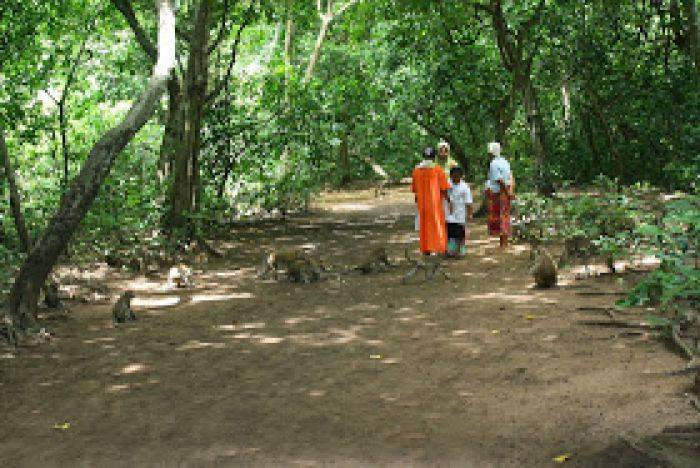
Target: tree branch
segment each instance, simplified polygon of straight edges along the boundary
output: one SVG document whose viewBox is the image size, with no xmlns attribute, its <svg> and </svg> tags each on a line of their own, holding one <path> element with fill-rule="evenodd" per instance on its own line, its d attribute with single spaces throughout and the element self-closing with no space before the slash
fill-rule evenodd
<svg viewBox="0 0 700 468">
<path fill-rule="evenodd" d="M 251 22 L 254 16 L 256 2 L 252 1 L 248 9 L 245 13 L 243 20 L 236 34 L 236 37 L 231 48 L 231 58 L 228 65 L 226 74 L 217 84 L 209 94 L 205 97 L 205 105 L 209 105 L 217 97 L 227 84 L 230 78 L 234 64 L 235 64 L 237 55 L 237 49 L 240 43 L 242 32 Z"/>
<path fill-rule="evenodd" d="M 152 41 L 148 38 L 146 33 L 139 23 L 130 0 L 111 0 L 112 4 L 120 11 L 131 28 L 135 35 L 137 40 L 141 47 L 150 59 L 154 62 L 157 60 L 157 50 Z"/>
<path fill-rule="evenodd" d="M 207 53 L 209 55 L 220 45 L 223 40 L 225 36 L 224 31 L 225 33 L 226 28 L 228 8 L 228 0 L 224 0 L 222 18 L 219 29 L 217 33 L 216 37 L 212 43 L 209 47 Z"/>
</svg>

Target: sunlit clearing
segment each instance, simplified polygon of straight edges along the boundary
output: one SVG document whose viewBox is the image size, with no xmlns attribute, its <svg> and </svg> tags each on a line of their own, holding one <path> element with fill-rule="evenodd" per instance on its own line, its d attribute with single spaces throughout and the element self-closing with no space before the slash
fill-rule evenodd
<svg viewBox="0 0 700 468">
<path fill-rule="evenodd" d="M 346 308 L 346 311 L 356 312 L 361 311 L 368 311 L 379 310 L 380 306 L 376 304 L 364 303 L 360 303 Z"/>
<path fill-rule="evenodd" d="M 134 291 L 146 291 L 163 290 L 163 284 L 160 282 L 150 281 L 144 277 L 140 277 L 129 282 L 127 288 Z"/>
<path fill-rule="evenodd" d="M 529 302 L 539 298 L 529 295 L 521 295 L 498 293 L 488 293 L 484 294 L 479 294 L 466 297 L 455 299 L 459 301 L 463 301 L 474 300 L 499 299 L 514 302 Z"/>
<path fill-rule="evenodd" d="M 130 384 L 116 384 L 108 387 L 106 391 L 108 392 L 106 393 L 118 393 L 129 389 L 130 388 Z"/>
<path fill-rule="evenodd" d="M 329 211 L 334 212 L 352 212 L 367 211 L 372 210 L 375 206 L 368 204 L 348 203 L 344 203 L 328 207 Z"/>
<path fill-rule="evenodd" d="M 202 342 L 198 340 L 190 340 L 185 344 L 176 349 L 181 351 L 184 350 L 203 349 L 210 348 L 217 349 L 221 349 L 225 347 L 225 343 Z"/>
<path fill-rule="evenodd" d="M 242 270 L 233 270 L 229 271 L 220 271 L 205 275 L 201 276 L 206 279 L 213 278 L 230 278 L 238 276 L 241 276 L 243 272 Z"/>
<path fill-rule="evenodd" d="M 256 337 L 259 344 L 278 344 L 284 341 L 284 338 L 278 337 L 259 336 L 261 337 Z"/>
<path fill-rule="evenodd" d="M 180 303 L 181 299 L 176 296 L 168 296 L 170 297 L 156 298 L 134 298 L 132 301 L 132 305 L 138 307 L 154 308 L 163 307 L 167 307 L 176 305 Z"/>
<path fill-rule="evenodd" d="M 121 369 L 119 373 L 122 374 L 132 374 L 140 372 L 145 372 L 146 368 L 145 364 L 141 363 L 134 363 L 126 366 Z"/>
<path fill-rule="evenodd" d="M 192 296 L 191 301 L 193 303 L 205 302 L 222 301 L 233 299 L 252 299 L 256 296 L 250 293 L 232 293 L 230 294 L 217 295 L 213 294 L 209 295 L 205 294 L 196 295 Z"/>
</svg>

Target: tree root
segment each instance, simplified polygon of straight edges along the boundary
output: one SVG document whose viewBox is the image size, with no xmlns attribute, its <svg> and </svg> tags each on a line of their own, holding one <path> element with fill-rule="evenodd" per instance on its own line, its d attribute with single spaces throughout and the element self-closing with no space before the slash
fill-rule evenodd
<svg viewBox="0 0 700 468">
<path fill-rule="evenodd" d="M 200 247 L 203 250 L 209 255 L 216 258 L 222 258 L 225 256 L 220 252 L 213 247 L 200 235 L 195 235 L 194 239 Z"/>
<path fill-rule="evenodd" d="M 695 357 L 695 353 L 693 349 L 688 344 L 684 342 L 680 335 L 680 329 L 679 325 L 673 325 L 670 330 L 671 339 L 678 348 L 692 361 Z"/>
<path fill-rule="evenodd" d="M 657 327 L 644 323 L 634 323 L 626 322 L 618 320 L 604 321 L 587 320 L 583 320 L 576 323 L 583 325 L 596 326 L 610 327 L 619 328 L 635 328 L 651 330 L 655 329 Z"/>
</svg>

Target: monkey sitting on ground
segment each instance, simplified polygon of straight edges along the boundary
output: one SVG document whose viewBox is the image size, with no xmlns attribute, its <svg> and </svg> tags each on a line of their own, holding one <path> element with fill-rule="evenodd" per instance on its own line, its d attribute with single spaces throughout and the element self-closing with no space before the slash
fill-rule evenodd
<svg viewBox="0 0 700 468">
<path fill-rule="evenodd" d="M 536 286 L 539 288 L 550 288 L 556 286 L 557 282 L 557 268 L 555 263 L 548 251 L 544 247 L 540 247 L 537 251 L 531 271 L 534 277 Z"/>
<path fill-rule="evenodd" d="M 258 273 L 258 278 L 263 279 L 267 279 L 271 273 L 276 281 L 278 279 L 278 274 L 281 269 L 288 272 L 290 265 L 305 261 L 309 258 L 303 250 L 281 250 L 271 252 L 263 256 L 261 267 Z"/>
<path fill-rule="evenodd" d="M 320 281 L 321 277 L 322 267 L 319 263 L 309 258 L 297 259 L 288 264 L 286 270 L 287 279 L 294 282 L 308 283 Z"/>
<path fill-rule="evenodd" d="M 376 247 L 370 251 L 364 261 L 354 268 L 364 274 L 368 274 L 385 271 L 387 267 L 391 267 L 392 265 L 389 260 L 387 252 L 385 247 Z"/>
<path fill-rule="evenodd" d="M 131 309 L 131 301 L 135 296 L 133 292 L 127 289 L 121 296 L 116 303 L 113 309 L 113 322 L 116 323 L 124 323 L 124 322 L 136 320 L 136 316 Z"/>
<path fill-rule="evenodd" d="M 450 276 L 442 267 L 442 255 L 422 255 L 420 259 L 415 260 L 410 257 L 408 249 L 406 248 L 404 253 L 407 261 L 414 264 L 414 267 L 407 273 L 406 273 L 402 279 L 402 284 L 407 284 L 408 280 L 417 274 L 418 270 L 423 270 L 425 273 L 425 281 L 432 281 L 436 274 L 440 273 L 446 280 L 451 280 Z"/>
<path fill-rule="evenodd" d="M 172 288 L 172 287 L 183 288 L 191 287 L 193 285 L 192 276 L 192 269 L 183 263 L 178 265 L 170 268 L 168 276 L 168 286 Z"/>
</svg>

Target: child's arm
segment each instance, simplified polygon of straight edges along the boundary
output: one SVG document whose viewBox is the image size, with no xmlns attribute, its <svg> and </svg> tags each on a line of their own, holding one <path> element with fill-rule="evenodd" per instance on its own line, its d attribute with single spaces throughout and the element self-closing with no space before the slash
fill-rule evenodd
<svg viewBox="0 0 700 468">
<path fill-rule="evenodd" d="M 452 202 L 450 198 L 447 190 L 441 190 L 441 196 L 447 201 L 450 214 L 454 213 L 453 212 L 453 206 Z"/>
</svg>

